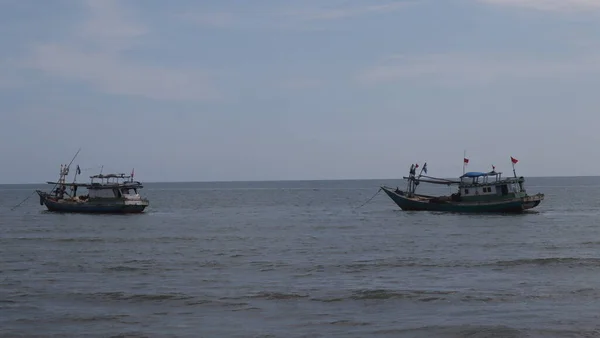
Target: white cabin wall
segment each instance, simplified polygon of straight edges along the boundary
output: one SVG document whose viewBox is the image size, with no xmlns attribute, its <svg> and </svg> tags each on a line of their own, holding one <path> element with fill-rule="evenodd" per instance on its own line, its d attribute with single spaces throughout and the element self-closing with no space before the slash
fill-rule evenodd
<svg viewBox="0 0 600 338">
<path fill-rule="evenodd" d="M 93 189 L 89 191 L 89 197 L 92 198 L 113 198 L 115 197 L 114 193 L 112 189 Z"/>
</svg>

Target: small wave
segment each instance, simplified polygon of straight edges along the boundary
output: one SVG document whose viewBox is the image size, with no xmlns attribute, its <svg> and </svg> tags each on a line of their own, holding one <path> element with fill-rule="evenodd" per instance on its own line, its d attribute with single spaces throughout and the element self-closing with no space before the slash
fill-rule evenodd
<svg viewBox="0 0 600 338">
<path fill-rule="evenodd" d="M 413 299 L 427 302 L 437 300 L 444 300 L 446 296 L 458 293 L 455 291 L 428 291 L 420 290 L 400 291 L 396 291 L 381 289 L 375 290 L 361 290 L 354 292 L 351 298 L 356 300 L 375 299 L 391 299 L 395 298 L 408 299 Z"/>
<path fill-rule="evenodd" d="M 351 326 L 365 326 L 372 325 L 371 323 L 361 322 L 356 322 L 348 320 L 338 320 L 340 321 L 329 322 L 328 324 L 332 325 Z"/>
<path fill-rule="evenodd" d="M 348 295 L 328 298 L 311 298 L 311 301 L 323 302 L 324 303 L 364 300 L 392 300 L 414 302 L 433 302 L 442 301 L 446 302 L 481 303 L 490 303 L 519 301 L 523 299 L 533 299 L 554 298 L 556 295 L 551 294 L 547 295 L 526 295 L 510 293 L 505 293 L 470 291 L 452 291 L 430 290 L 395 290 L 377 289 L 375 290 L 360 290 L 352 292 Z M 588 297 L 589 293 L 584 296 Z"/>
<path fill-rule="evenodd" d="M 84 294 L 82 295 L 87 296 L 91 296 L 95 298 L 100 298 L 105 300 L 124 301 L 142 302 L 147 301 L 158 301 L 181 300 L 186 300 L 194 298 L 186 294 L 178 293 L 156 294 L 132 294 L 121 292 L 100 292 L 102 293 Z"/>
<path fill-rule="evenodd" d="M 113 266 L 115 267 L 110 267 L 103 269 L 106 271 L 124 272 L 133 271 L 147 270 L 148 269 L 132 267 L 128 266 Z"/>
<path fill-rule="evenodd" d="M 248 307 L 244 308 L 238 308 L 231 310 L 232 312 L 247 311 L 260 311 L 261 309 L 257 307 Z"/>
<path fill-rule="evenodd" d="M 295 299 L 306 298 L 309 296 L 307 295 L 292 293 L 269 292 L 261 292 L 254 294 L 242 298 L 260 299 L 271 300 L 288 300 Z"/>
<path fill-rule="evenodd" d="M 378 330 L 370 333 L 372 334 L 395 335 L 400 335 L 404 337 L 464 337 L 475 338 L 492 337 L 496 338 L 539 337 L 547 338 L 558 337 L 600 337 L 600 331 L 596 330 L 563 330 L 541 329 L 526 329 L 511 327 L 503 325 L 492 325 L 488 326 L 482 325 L 460 325 L 458 326 L 426 326 L 417 328 Z"/>
<path fill-rule="evenodd" d="M 101 238 L 97 237 L 73 237 L 71 238 L 63 238 L 49 239 L 47 240 L 58 242 L 104 242 L 105 240 Z"/>
<path fill-rule="evenodd" d="M 107 321 L 120 321 L 125 318 L 129 317 L 129 315 L 126 315 L 123 314 L 119 315 L 104 315 L 88 316 L 70 315 L 63 318 L 61 318 L 67 321 L 80 322 L 84 322 Z"/>
<path fill-rule="evenodd" d="M 210 260 L 210 261 L 199 262 L 197 266 L 200 267 L 225 267 L 225 265 L 219 262 L 214 260 Z"/>
<path fill-rule="evenodd" d="M 534 265 L 538 265 L 542 266 L 547 265 L 557 265 L 580 266 L 600 266 L 600 258 L 584 258 L 562 257 L 551 257 L 547 258 L 521 259 L 514 260 L 500 261 L 496 261 L 495 265 L 513 267 L 511 266 Z"/>
<path fill-rule="evenodd" d="M 581 289 L 575 290 L 571 292 L 573 294 L 585 296 L 590 296 L 595 295 L 597 294 L 597 290 L 592 288 L 585 288 Z"/>
<path fill-rule="evenodd" d="M 212 304 L 213 302 L 213 301 L 205 299 L 200 299 L 198 300 L 193 300 L 185 302 L 185 305 L 190 306 L 202 305 L 207 304 Z"/>
<path fill-rule="evenodd" d="M 132 260 L 128 260 L 119 265 L 106 267 L 105 266 L 104 271 L 111 272 L 123 272 L 144 271 L 154 269 L 158 266 L 156 260 L 148 259 L 141 259 L 139 260 L 135 259 Z M 163 270 L 170 270 L 168 267 Z"/>
<path fill-rule="evenodd" d="M 116 335 L 110 336 L 110 338 L 145 338 L 149 337 L 149 335 L 141 332 L 127 332 L 125 333 L 120 333 Z"/>
<path fill-rule="evenodd" d="M 151 240 L 160 241 L 168 241 L 172 240 L 183 241 L 198 241 L 199 239 L 198 237 L 190 236 L 165 236 L 163 237 L 154 238 Z"/>
</svg>

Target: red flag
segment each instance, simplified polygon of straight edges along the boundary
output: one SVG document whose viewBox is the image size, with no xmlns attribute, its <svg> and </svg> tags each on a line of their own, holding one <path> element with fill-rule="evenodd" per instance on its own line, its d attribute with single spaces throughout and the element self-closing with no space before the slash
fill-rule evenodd
<svg viewBox="0 0 600 338">
<path fill-rule="evenodd" d="M 134 169 L 132 169 L 131 176 L 133 179 L 134 175 Z"/>
<path fill-rule="evenodd" d="M 415 168 L 418 168 L 420 166 L 417 164 L 416 163 Z"/>
<path fill-rule="evenodd" d="M 519 163 L 518 162 L 518 160 L 514 158 L 511 156 L 511 160 L 513 164 Z"/>
<path fill-rule="evenodd" d="M 493 165 L 492 164 L 493 172 L 495 170 L 495 166 Z"/>
<path fill-rule="evenodd" d="M 464 158 L 464 164 L 468 164 L 469 163 L 469 159 L 468 158 Z"/>
</svg>

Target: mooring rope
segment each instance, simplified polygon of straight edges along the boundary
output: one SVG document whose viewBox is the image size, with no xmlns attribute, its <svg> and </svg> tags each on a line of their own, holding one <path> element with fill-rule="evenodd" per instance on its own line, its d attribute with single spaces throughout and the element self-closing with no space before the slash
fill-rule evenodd
<svg viewBox="0 0 600 338">
<path fill-rule="evenodd" d="M 355 210 L 360 208 L 367 204 L 375 198 L 382 190 L 382 188 L 380 188 L 372 197 L 365 202 L 359 206 L 353 209 L 355 209 Z"/>
<path fill-rule="evenodd" d="M 13 211 L 21 205 L 37 192 L 35 191 L 33 191 L 33 193 L 29 195 L 29 196 L 19 203 L 10 209 L 10 211 Z"/>
</svg>

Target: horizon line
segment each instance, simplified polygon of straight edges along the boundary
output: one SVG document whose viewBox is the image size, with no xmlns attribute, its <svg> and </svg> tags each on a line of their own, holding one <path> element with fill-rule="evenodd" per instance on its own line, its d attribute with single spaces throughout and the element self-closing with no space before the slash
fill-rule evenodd
<svg viewBox="0 0 600 338">
<path fill-rule="evenodd" d="M 333 181 L 359 181 L 404 180 L 404 178 L 339 178 L 337 179 L 287 179 L 265 180 L 226 180 L 204 181 L 150 181 L 140 182 L 143 184 L 162 184 L 169 183 L 167 184 L 188 183 L 257 183 L 280 182 L 310 182 Z M 589 177 L 600 177 L 600 173 L 599 175 L 582 175 L 572 176 L 554 175 L 532 176 L 525 177 L 527 178 L 566 178 Z M 42 185 L 49 184 L 46 182 L 38 182 L 34 183 L 31 182 L 27 183 L 0 183 L 0 185 Z"/>
</svg>

